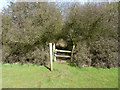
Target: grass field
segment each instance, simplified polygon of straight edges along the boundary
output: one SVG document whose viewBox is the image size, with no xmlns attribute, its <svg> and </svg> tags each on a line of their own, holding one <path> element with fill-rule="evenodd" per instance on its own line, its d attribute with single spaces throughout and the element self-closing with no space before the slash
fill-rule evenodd
<svg viewBox="0 0 120 90">
<path fill-rule="evenodd" d="M 2 87 L 5 88 L 118 88 L 118 69 L 116 68 L 109 69 L 95 68 L 91 67 L 87 68 L 83 68 L 73 67 L 69 65 L 65 64 L 58 64 L 58 62 L 54 62 L 54 70 L 53 72 L 49 71 L 50 70 L 43 66 L 30 65 L 28 68 L 28 65 L 24 65 L 22 66 L 18 64 L 13 65 L 5 64 L 2 65 Z"/>
</svg>

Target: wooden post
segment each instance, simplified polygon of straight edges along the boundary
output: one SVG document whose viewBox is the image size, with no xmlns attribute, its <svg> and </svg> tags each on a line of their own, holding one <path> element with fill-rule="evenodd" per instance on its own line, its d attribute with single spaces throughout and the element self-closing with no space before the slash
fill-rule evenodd
<svg viewBox="0 0 120 90">
<path fill-rule="evenodd" d="M 75 46 L 74 44 L 72 49 L 71 56 L 71 61 L 72 63 L 73 54 L 75 47 Z"/>
<path fill-rule="evenodd" d="M 52 43 L 49 43 L 50 53 L 50 68 L 52 72 L 53 70 L 53 61 L 52 48 Z"/>
<path fill-rule="evenodd" d="M 53 45 L 53 53 L 54 61 L 56 61 L 56 58 L 55 53 L 56 55 L 55 43 Z"/>
</svg>

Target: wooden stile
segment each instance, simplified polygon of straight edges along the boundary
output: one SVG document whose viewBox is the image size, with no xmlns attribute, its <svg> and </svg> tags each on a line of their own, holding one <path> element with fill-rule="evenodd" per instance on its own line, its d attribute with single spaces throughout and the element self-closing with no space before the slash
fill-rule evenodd
<svg viewBox="0 0 120 90">
<path fill-rule="evenodd" d="M 72 51 L 64 50 L 60 50 L 56 49 L 55 44 L 54 42 L 53 47 L 51 42 L 50 44 L 49 42 L 50 55 L 50 70 L 53 71 L 53 58 L 55 62 L 56 61 L 56 57 L 62 57 L 67 58 L 71 58 L 71 62 L 72 61 L 73 53 L 75 46 L 74 44 L 73 47 Z M 58 52 L 62 53 L 60 52 L 67 53 L 71 53 L 71 56 L 63 55 L 57 55 L 57 51 Z"/>
</svg>

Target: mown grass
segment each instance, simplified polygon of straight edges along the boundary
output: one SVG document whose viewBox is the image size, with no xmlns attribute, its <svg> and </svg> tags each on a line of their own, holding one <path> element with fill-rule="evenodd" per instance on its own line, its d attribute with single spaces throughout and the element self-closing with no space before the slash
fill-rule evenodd
<svg viewBox="0 0 120 90">
<path fill-rule="evenodd" d="M 14 65 L 4 64 L 2 66 L 2 87 L 5 88 L 118 88 L 118 69 L 116 68 L 109 69 L 95 68 L 92 67 L 86 68 L 71 67 L 70 65 L 62 64 L 58 64 L 58 62 L 55 62 L 54 65 L 54 70 L 53 72 L 49 71 L 50 70 L 43 66 L 30 65 L 28 68 L 28 65 L 24 65 L 22 66 L 18 64 Z"/>
</svg>

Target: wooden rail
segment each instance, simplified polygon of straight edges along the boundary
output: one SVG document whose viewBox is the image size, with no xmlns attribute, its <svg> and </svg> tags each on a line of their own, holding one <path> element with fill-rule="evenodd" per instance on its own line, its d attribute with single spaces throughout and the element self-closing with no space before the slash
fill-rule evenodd
<svg viewBox="0 0 120 90">
<path fill-rule="evenodd" d="M 56 52 L 62 52 L 71 53 L 71 51 L 63 50 L 59 50 L 55 49 Z"/>
<path fill-rule="evenodd" d="M 72 56 L 60 55 L 56 55 L 55 53 L 55 57 L 61 57 L 70 58 Z"/>
</svg>

